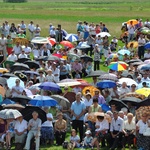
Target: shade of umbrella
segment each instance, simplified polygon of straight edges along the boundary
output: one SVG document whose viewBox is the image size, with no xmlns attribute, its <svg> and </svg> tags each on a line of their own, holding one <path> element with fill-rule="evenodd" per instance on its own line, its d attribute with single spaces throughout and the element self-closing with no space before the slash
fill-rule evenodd
<svg viewBox="0 0 150 150">
<path fill-rule="evenodd" d="M 96 37 L 101 36 L 102 38 L 106 36 L 110 37 L 111 35 L 107 32 L 101 32 L 95 36 L 98 36 Z"/>
<path fill-rule="evenodd" d="M 55 56 L 59 58 L 62 58 L 62 56 L 63 55 L 59 54 L 56 53 L 51 55 Z"/>
<path fill-rule="evenodd" d="M 146 48 L 144 49 L 150 49 L 150 42 L 149 42 L 147 43 L 146 43 L 144 47 Z"/>
<path fill-rule="evenodd" d="M 10 104 L 15 104 L 15 102 L 9 99 L 4 99 L 0 104 L 0 105 L 7 104 L 5 105 Z"/>
<path fill-rule="evenodd" d="M 24 88 L 24 82 L 17 77 L 11 77 L 7 80 L 7 84 L 10 89 L 17 84 L 15 83 L 16 79 L 19 79 L 20 81 L 20 86 Z"/>
<path fill-rule="evenodd" d="M 22 111 L 21 109 L 21 114 L 22 114 L 24 119 L 28 121 L 33 118 L 32 115 L 32 114 L 34 111 L 38 112 L 38 119 L 39 117 L 42 121 L 42 123 L 46 121 L 47 121 L 47 119 L 45 111 L 38 107 L 34 106 L 26 106 Z"/>
<path fill-rule="evenodd" d="M 125 49 L 122 49 L 118 51 L 118 54 L 125 55 L 125 54 L 130 55 L 130 51 Z"/>
<path fill-rule="evenodd" d="M 20 45 L 24 45 L 29 43 L 28 39 L 24 38 L 21 38 L 17 37 L 13 39 L 13 43 L 19 43 Z"/>
<path fill-rule="evenodd" d="M 71 86 L 81 85 L 81 83 L 80 82 L 73 79 L 65 79 L 63 80 L 62 80 L 56 84 L 60 86 L 60 87 Z"/>
<path fill-rule="evenodd" d="M 130 85 L 135 84 L 137 87 L 137 83 L 132 79 L 128 78 L 121 78 L 120 80 L 119 78 L 118 84 L 120 84 L 121 85 L 124 81 L 127 85 L 128 86 L 132 86 Z"/>
<path fill-rule="evenodd" d="M 18 71 L 23 70 L 25 71 L 30 70 L 29 66 L 25 64 L 19 63 L 15 63 L 11 68 L 11 72 L 17 71 L 20 70 Z"/>
<path fill-rule="evenodd" d="M 38 73 L 34 71 L 25 71 L 24 73 L 26 74 L 35 75 L 39 76 L 39 73 Z"/>
<path fill-rule="evenodd" d="M 2 97 L 5 97 L 5 92 L 7 91 L 3 88 L 5 87 L 0 86 L 0 95 L 2 95 Z"/>
<path fill-rule="evenodd" d="M 77 59 L 79 60 L 81 58 L 77 55 L 72 53 L 69 53 L 67 54 L 68 58 L 69 58 L 74 61 Z"/>
<path fill-rule="evenodd" d="M 86 76 L 89 77 L 99 77 L 101 75 L 106 74 L 106 72 L 99 70 L 95 71 L 93 71 L 88 75 Z"/>
<path fill-rule="evenodd" d="M 131 64 L 134 66 L 138 66 L 142 64 L 142 62 L 135 62 Z"/>
<path fill-rule="evenodd" d="M 109 69 L 117 71 L 122 71 L 127 69 L 128 66 L 129 65 L 124 62 L 118 61 L 120 62 L 114 62 L 110 63 L 110 65 L 108 67 Z"/>
<path fill-rule="evenodd" d="M 108 73 L 110 74 L 105 74 L 100 76 L 98 79 L 101 80 L 111 80 L 117 82 L 118 80 L 117 76 L 114 74 Z"/>
<path fill-rule="evenodd" d="M 21 103 L 25 101 L 28 102 L 32 99 L 31 98 L 23 95 L 18 95 L 20 96 L 12 97 L 11 100 L 14 100 L 12 101 L 17 102 Z"/>
<path fill-rule="evenodd" d="M 149 34 L 150 33 L 150 29 L 145 30 L 147 29 L 144 30 L 144 29 L 140 32 L 144 34 Z"/>
<path fill-rule="evenodd" d="M 31 59 L 27 58 L 19 58 L 17 61 L 17 62 L 22 63 L 23 63 L 27 61 Z"/>
<path fill-rule="evenodd" d="M 90 48 L 90 46 L 85 42 L 81 44 L 76 47 L 78 49 L 82 50 Z"/>
<path fill-rule="evenodd" d="M 14 63 L 15 65 L 15 62 L 13 61 L 9 61 L 7 60 L 2 63 L 3 69 L 4 67 L 5 69 L 8 64 L 10 68 Z"/>
<path fill-rule="evenodd" d="M 128 64 L 136 62 L 143 62 L 139 59 L 132 59 L 127 62 Z"/>
<path fill-rule="evenodd" d="M 36 96 L 32 99 L 31 99 L 29 103 L 34 106 L 40 106 L 38 107 L 47 106 L 55 106 L 59 103 L 57 101 L 48 96 L 44 96 L 38 95 L 40 96 Z"/>
<path fill-rule="evenodd" d="M 36 69 L 40 68 L 39 64 L 37 62 L 33 61 L 27 61 L 23 64 L 27 64 L 30 68 L 35 68 Z"/>
<path fill-rule="evenodd" d="M 72 104 L 72 101 L 73 103 L 76 99 L 76 94 L 73 92 L 68 92 L 63 96 L 68 99 L 71 104 Z"/>
<path fill-rule="evenodd" d="M 2 85 L 4 87 L 7 83 L 6 79 L 2 77 L 0 77 L 0 85 Z"/>
<path fill-rule="evenodd" d="M 128 48 L 132 47 L 130 46 L 133 45 L 133 48 L 137 48 L 138 46 L 138 42 L 136 41 L 131 41 L 133 42 L 129 42 L 127 46 Z"/>
<path fill-rule="evenodd" d="M 25 107 L 19 104 L 9 104 L 3 107 L 6 109 L 13 109 L 22 110 L 24 107 L 25 109 Z"/>
<path fill-rule="evenodd" d="M 102 81 L 97 83 L 97 87 L 100 88 L 112 88 L 116 86 L 116 83 L 114 81 L 108 80 L 104 80 Z"/>
<path fill-rule="evenodd" d="M 120 96 L 120 99 L 127 97 L 133 97 L 143 100 L 146 98 L 145 95 L 136 93 L 134 92 L 129 92 L 131 93 L 127 93 L 125 94 Z"/>
<path fill-rule="evenodd" d="M 16 77 L 16 75 L 10 73 L 6 73 L 1 76 L 2 77 L 7 79 L 11 77 Z"/>
<path fill-rule="evenodd" d="M 33 43 L 40 44 L 44 44 L 49 43 L 49 40 L 47 38 L 41 37 L 36 37 L 32 39 L 31 42 Z"/>
<path fill-rule="evenodd" d="M 150 106 L 150 99 L 148 98 L 147 98 L 144 100 L 139 102 L 137 106 L 137 109 L 142 106 Z"/>
<path fill-rule="evenodd" d="M 143 66 L 142 65 L 141 70 L 150 70 L 150 64 L 148 64 Z"/>
<path fill-rule="evenodd" d="M 44 90 L 49 90 L 55 92 L 60 91 L 61 90 L 59 86 L 53 82 L 44 82 L 40 84 L 39 87 Z"/>
<path fill-rule="evenodd" d="M 143 27 L 138 30 L 140 32 L 143 30 L 148 30 L 150 28 L 146 27 Z"/>
<path fill-rule="evenodd" d="M 83 55 L 79 58 L 82 59 L 86 62 L 89 61 L 91 61 L 92 63 L 93 59 L 93 58 L 87 55 Z"/>
<path fill-rule="evenodd" d="M 129 26 L 131 23 L 132 20 L 132 25 L 134 25 L 138 24 L 138 21 L 136 19 L 133 19 L 129 20 L 126 22 Z"/>
<path fill-rule="evenodd" d="M 95 87 L 93 86 L 87 86 L 89 87 L 85 87 L 82 91 L 83 95 L 85 96 L 88 90 L 89 92 L 92 96 L 92 98 L 95 94 L 95 91 L 99 90 Z"/>
<path fill-rule="evenodd" d="M 62 41 L 59 43 L 66 47 L 71 48 L 75 47 L 74 46 L 71 42 L 67 41 Z"/>
<path fill-rule="evenodd" d="M 57 43 L 56 42 L 55 38 L 48 38 L 50 44 L 53 46 Z"/>
<path fill-rule="evenodd" d="M 0 66 L 0 73 L 8 73 L 9 71 L 5 68 L 1 68 Z"/>
<path fill-rule="evenodd" d="M 128 106 L 123 102 L 117 99 L 112 99 L 109 103 L 109 105 L 115 105 L 117 110 L 120 111 L 122 109 L 120 108 L 126 107 L 128 110 Z"/>
<path fill-rule="evenodd" d="M 47 60 L 50 61 L 60 61 L 60 58 L 56 57 L 57 56 L 50 55 Z"/>
<path fill-rule="evenodd" d="M 78 41 L 79 38 L 78 37 L 76 34 L 68 34 L 65 38 L 65 39 L 71 41 L 69 42 L 73 42 Z"/>
<path fill-rule="evenodd" d="M 139 89 L 135 91 L 136 93 L 145 95 L 147 98 L 150 94 L 150 88 L 143 88 Z"/>
<path fill-rule="evenodd" d="M 128 103 L 129 102 L 133 104 L 131 105 L 137 106 L 138 103 L 142 101 L 141 99 L 134 97 L 126 97 L 119 100 L 123 101 L 124 103 Z"/>
<path fill-rule="evenodd" d="M 39 58 L 35 58 L 36 61 L 47 61 L 48 60 L 48 56 L 40 56 Z"/>
<path fill-rule="evenodd" d="M 79 85 L 80 88 L 88 87 L 86 86 L 91 86 L 91 84 L 89 84 L 86 80 L 80 79 L 74 79 L 82 84 Z"/>
<path fill-rule="evenodd" d="M 27 81 L 27 77 L 23 72 L 19 71 L 16 71 L 13 73 L 23 81 Z"/>
</svg>

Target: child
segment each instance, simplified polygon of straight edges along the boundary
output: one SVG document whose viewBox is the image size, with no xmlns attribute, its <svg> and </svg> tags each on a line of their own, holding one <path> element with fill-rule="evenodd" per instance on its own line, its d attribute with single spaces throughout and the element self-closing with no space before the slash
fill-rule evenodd
<svg viewBox="0 0 150 150">
<path fill-rule="evenodd" d="M 75 79 L 80 79 L 81 77 L 78 70 L 77 72 L 76 70 Z"/>
<path fill-rule="evenodd" d="M 91 132 L 92 131 L 88 130 L 85 132 L 86 136 L 84 139 L 83 144 L 84 148 L 90 148 L 91 147 L 91 143 L 93 139 L 92 135 L 91 137 Z"/>
</svg>

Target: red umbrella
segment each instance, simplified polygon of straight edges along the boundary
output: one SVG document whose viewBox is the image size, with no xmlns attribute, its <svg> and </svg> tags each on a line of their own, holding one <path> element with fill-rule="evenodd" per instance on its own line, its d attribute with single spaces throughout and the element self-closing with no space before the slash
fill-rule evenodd
<svg viewBox="0 0 150 150">
<path fill-rule="evenodd" d="M 57 53 L 51 55 L 55 56 L 59 58 L 62 58 L 62 55 L 60 54 L 55 54 Z"/>
<path fill-rule="evenodd" d="M 48 38 L 49 41 L 52 46 L 56 44 L 56 40 L 53 38 Z"/>
<path fill-rule="evenodd" d="M 63 41 L 59 43 L 62 44 L 64 46 L 69 48 L 73 48 L 74 46 L 71 42 L 67 41 Z"/>
</svg>

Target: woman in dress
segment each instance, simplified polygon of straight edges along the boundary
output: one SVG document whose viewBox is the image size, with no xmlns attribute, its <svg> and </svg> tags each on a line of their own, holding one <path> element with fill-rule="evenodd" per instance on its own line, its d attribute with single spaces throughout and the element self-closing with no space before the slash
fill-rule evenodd
<svg viewBox="0 0 150 150">
<path fill-rule="evenodd" d="M 9 56 L 12 52 L 13 46 L 13 44 L 12 46 L 13 41 L 10 35 L 8 35 L 7 38 L 7 52 Z"/>
</svg>

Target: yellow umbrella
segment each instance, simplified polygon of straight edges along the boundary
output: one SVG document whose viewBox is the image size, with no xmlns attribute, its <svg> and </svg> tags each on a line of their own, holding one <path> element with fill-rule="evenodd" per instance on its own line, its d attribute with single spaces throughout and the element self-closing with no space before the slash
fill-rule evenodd
<svg viewBox="0 0 150 150">
<path fill-rule="evenodd" d="M 0 73 L 8 73 L 9 71 L 5 68 L 0 68 Z"/>
<path fill-rule="evenodd" d="M 93 97 L 95 95 L 95 91 L 98 90 L 98 89 L 93 86 L 87 86 L 89 87 L 85 87 L 82 91 L 83 95 L 85 96 L 87 92 L 88 89 L 90 93 Z"/>
<path fill-rule="evenodd" d="M 139 89 L 135 91 L 136 93 L 145 95 L 147 98 L 150 94 L 150 88 L 143 88 Z"/>
<path fill-rule="evenodd" d="M 133 43 L 133 48 L 137 48 L 138 46 L 138 42 L 134 41 L 130 42 L 129 42 L 127 46 L 129 49 Z"/>
<path fill-rule="evenodd" d="M 132 21 L 132 25 L 134 25 L 138 24 L 138 21 L 136 19 L 132 19 L 130 20 L 129 21 L 128 19 L 127 24 L 129 24 L 130 26 L 131 22 Z"/>
<path fill-rule="evenodd" d="M 17 37 L 13 39 L 13 43 L 19 43 L 21 45 L 25 45 L 27 43 L 28 44 L 29 43 L 28 39 L 24 38 L 21 38 Z"/>
</svg>

